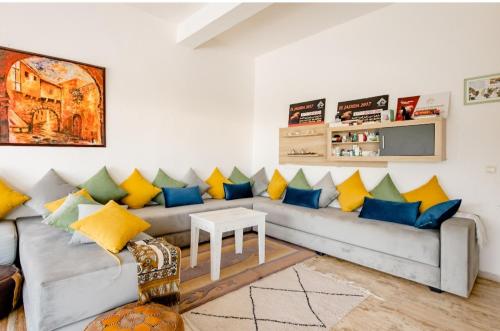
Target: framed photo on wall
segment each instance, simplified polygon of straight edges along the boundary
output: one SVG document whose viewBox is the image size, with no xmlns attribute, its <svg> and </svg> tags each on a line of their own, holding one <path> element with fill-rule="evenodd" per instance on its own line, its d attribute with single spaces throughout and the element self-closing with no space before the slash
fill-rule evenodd
<svg viewBox="0 0 500 331">
<path fill-rule="evenodd" d="M 100 147 L 106 147 L 105 124 L 105 68 L 97 66 L 74 61 L 7 48 L 0 46 L 0 145 Z"/>
<path fill-rule="evenodd" d="M 493 74 L 489 75 L 464 79 L 464 104 L 468 105 L 491 102 L 500 102 L 500 74 Z"/>
</svg>

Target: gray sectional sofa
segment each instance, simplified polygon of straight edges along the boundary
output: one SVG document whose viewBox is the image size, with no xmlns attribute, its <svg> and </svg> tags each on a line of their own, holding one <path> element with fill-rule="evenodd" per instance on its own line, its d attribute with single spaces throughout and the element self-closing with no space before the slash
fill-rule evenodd
<svg viewBox="0 0 500 331">
<path fill-rule="evenodd" d="M 227 201 L 208 199 L 204 204 L 170 208 L 151 206 L 131 211 L 149 222 L 152 227 L 146 232 L 153 236 L 167 235 L 171 243 L 182 247 L 189 246 L 190 213 L 234 207 L 254 208 L 268 213 L 266 229 L 267 235 L 343 259 L 405 278 L 439 289 L 465 297 L 469 295 L 478 271 L 478 249 L 475 236 L 475 224 L 470 220 L 453 218 L 445 222 L 439 230 L 423 230 L 398 224 L 360 219 L 356 213 L 346 213 L 331 207 L 314 210 L 285 204 L 262 197 Z M 122 263 L 119 267 L 114 258 L 95 244 L 68 246 L 71 235 L 41 223 L 41 217 L 31 217 L 17 220 L 20 262 L 25 278 L 23 294 L 28 330 L 81 330 L 98 315 L 106 311 L 137 299 L 136 268 L 132 257 L 126 249 L 119 254 Z M 208 240 L 207 234 L 200 232 L 200 241 Z"/>
</svg>

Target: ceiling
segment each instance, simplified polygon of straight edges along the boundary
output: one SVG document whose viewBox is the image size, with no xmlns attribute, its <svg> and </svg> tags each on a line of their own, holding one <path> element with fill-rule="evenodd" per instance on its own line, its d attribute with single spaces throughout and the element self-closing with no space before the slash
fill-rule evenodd
<svg viewBox="0 0 500 331">
<path fill-rule="evenodd" d="M 369 13 L 388 5 L 381 3 L 275 3 L 205 43 L 200 48 L 226 47 L 254 57 L 261 55 L 296 41 L 318 33 L 332 27 Z M 177 24 L 181 23 L 206 4 L 200 3 L 147 3 L 132 5 L 139 9 L 145 11 L 170 23 Z"/>
<path fill-rule="evenodd" d="M 166 21 L 170 23 L 177 24 L 181 22 L 198 10 L 204 6 L 204 3 L 190 3 L 187 2 L 183 3 L 132 3 L 131 5 L 136 8 L 144 11 L 150 14 Z"/>
</svg>

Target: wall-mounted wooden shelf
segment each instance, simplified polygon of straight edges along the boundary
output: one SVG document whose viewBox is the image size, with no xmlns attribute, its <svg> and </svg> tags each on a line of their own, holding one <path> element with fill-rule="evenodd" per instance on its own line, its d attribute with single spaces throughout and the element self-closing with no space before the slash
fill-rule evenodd
<svg viewBox="0 0 500 331">
<path fill-rule="evenodd" d="M 280 128 L 279 160 L 280 164 L 328 165 L 345 166 L 386 167 L 388 162 L 439 162 L 445 160 L 445 120 L 440 117 L 407 121 L 375 123 L 348 126 L 336 126 L 320 125 L 286 128 Z M 332 142 L 332 136 L 337 135 L 346 135 L 350 133 L 378 133 L 379 141 Z M 365 156 L 340 156 L 335 154 L 335 148 L 348 150 L 354 145 L 358 145 L 362 150 L 372 152 Z M 288 155 L 293 149 L 297 152 L 303 151 L 316 153 L 319 155 Z"/>
</svg>

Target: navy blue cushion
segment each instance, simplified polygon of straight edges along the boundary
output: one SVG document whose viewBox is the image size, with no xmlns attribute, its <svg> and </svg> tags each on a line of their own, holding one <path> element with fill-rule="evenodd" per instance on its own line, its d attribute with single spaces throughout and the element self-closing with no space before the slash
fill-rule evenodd
<svg viewBox="0 0 500 331">
<path fill-rule="evenodd" d="M 310 208 L 319 209 L 319 200 L 321 192 L 321 189 L 313 190 L 308 190 L 300 189 L 289 187 L 287 187 L 285 197 L 283 203 L 295 205 Z"/>
<path fill-rule="evenodd" d="M 358 217 L 369 219 L 385 221 L 409 225 L 414 225 L 419 214 L 420 201 L 411 203 L 389 201 L 370 198 L 366 197 L 361 211 Z"/>
<path fill-rule="evenodd" d="M 204 203 L 200 193 L 200 190 L 198 186 L 191 187 L 181 188 L 163 187 L 162 190 L 164 195 L 165 201 L 165 208 L 187 205 L 200 204 Z"/>
<path fill-rule="evenodd" d="M 419 216 L 416 222 L 415 227 L 423 229 L 439 229 L 441 224 L 446 220 L 452 217 L 458 210 L 461 204 L 461 198 L 456 200 L 451 200 L 441 203 L 429 208 L 423 213 Z"/>
<path fill-rule="evenodd" d="M 224 191 L 226 200 L 232 200 L 236 199 L 249 198 L 253 197 L 252 188 L 251 184 L 248 182 L 240 184 L 231 184 L 223 183 Z"/>
</svg>

